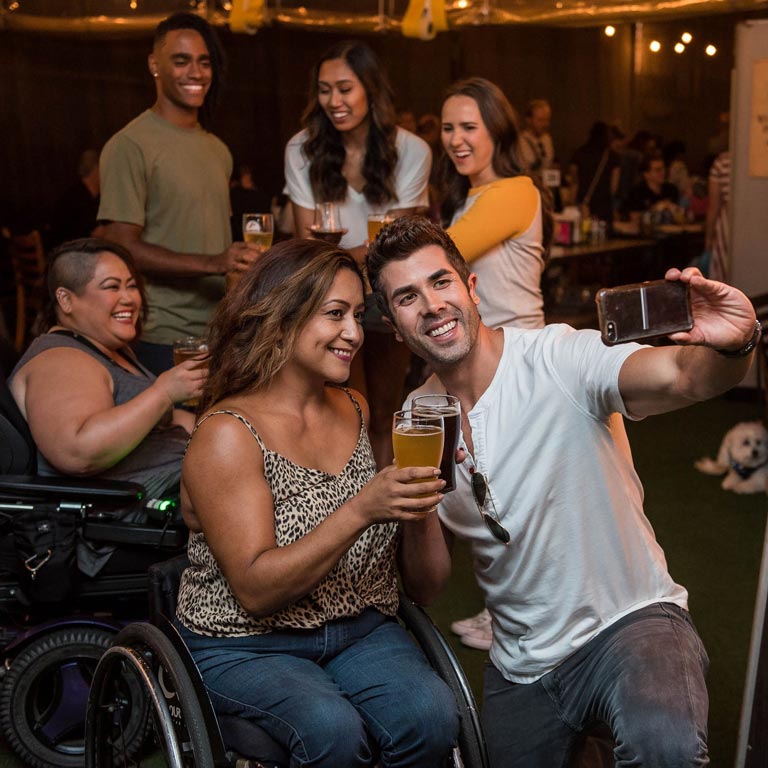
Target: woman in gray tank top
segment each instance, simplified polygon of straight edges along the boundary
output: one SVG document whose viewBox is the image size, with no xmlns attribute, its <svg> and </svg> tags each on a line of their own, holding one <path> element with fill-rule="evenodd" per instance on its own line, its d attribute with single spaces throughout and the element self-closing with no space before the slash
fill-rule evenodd
<svg viewBox="0 0 768 768">
<path fill-rule="evenodd" d="M 145 313 L 143 281 L 129 253 L 119 245 L 92 237 L 63 244 L 49 255 L 46 303 L 34 329 L 39 333 L 12 372 L 9 382 L 11 393 L 28 422 L 38 450 L 38 471 L 45 475 L 84 475 L 143 483 L 150 499 L 161 495 L 178 484 L 184 447 L 194 421 L 192 414 L 174 408 L 174 404 L 200 394 L 207 372 L 193 361 L 180 364 L 157 378 L 139 364 L 129 347 L 140 332 Z"/>
</svg>

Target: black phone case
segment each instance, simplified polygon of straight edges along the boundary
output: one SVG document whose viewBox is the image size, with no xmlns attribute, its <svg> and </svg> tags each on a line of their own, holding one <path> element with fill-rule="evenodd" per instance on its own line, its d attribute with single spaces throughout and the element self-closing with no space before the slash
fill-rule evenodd
<svg viewBox="0 0 768 768">
<path fill-rule="evenodd" d="M 596 298 L 599 326 L 604 344 L 611 345 L 632 341 L 652 339 L 680 331 L 687 331 L 694 327 L 690 304 L 690 289 L 688 283 L 677 281 L 658 280 L 598 290 Z"/>
</svg>

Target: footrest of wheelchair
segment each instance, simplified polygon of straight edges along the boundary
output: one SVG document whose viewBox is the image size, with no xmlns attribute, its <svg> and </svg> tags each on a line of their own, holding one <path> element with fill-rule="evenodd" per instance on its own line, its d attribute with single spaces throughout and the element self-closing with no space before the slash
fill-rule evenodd
<svg viewBox="0 0 768 768">
<path fill-rule="evenodd" d="M 165 548 L 177 549 L 182 547 L 187 543 L 188 531 L 187 527 L 171 526 L 164 528 L 144 524 L 86 519 L 83 528 L 83 535 L 87 540 L 115 544 L 125 544 L 145 546 L 155 546 Z"/>
</svg>

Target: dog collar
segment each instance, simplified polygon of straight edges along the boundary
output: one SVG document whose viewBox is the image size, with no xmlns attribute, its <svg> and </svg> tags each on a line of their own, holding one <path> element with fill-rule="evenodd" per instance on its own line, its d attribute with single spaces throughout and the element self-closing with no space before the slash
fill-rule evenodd
<svg viewBox="0 0 768 768">
<path fill-rule="evenodd" d="M 765 466 L 768 464 L 768 460 L 757 466 L 753 467 L 746 467 L 739 463 L 732 460 L 730 463 L 731 468 L 737 473 L 742 480 L 746 480 L 750 478 L 755 471 Z"/>
</svg>

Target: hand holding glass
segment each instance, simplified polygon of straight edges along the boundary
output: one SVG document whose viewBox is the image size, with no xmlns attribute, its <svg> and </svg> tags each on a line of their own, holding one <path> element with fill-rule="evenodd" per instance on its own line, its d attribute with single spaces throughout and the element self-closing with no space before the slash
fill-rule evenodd
<svg viewBox="0 0 768 768">
<path fill-rule="evenodd" d="M 442 456 L 444 437 L 443 417 L 438 415 L 423 415 L 408 410 L 396 412 L 393 417 L 393 445 L 395 461 L 398 468 L 415 467 L 438 467 Z M 413 481 L 414 482 L 428 482 L 436 478 L 432 477 Z M 417 498 L 433 494 L 414 494 Z"/>
<path fill-rule="evenodd" d="M 208 354 L 208 344 L 205 338 L 188 336 L 180 339 L 174 340 L 173 345 L 173 352 L 174 366 L 191 359 L 201 357 Z M 191 408 L 197 408 L 199 402 L 199 398 L 191 398 L 181 404 Z M 196 368 L 208 368 L 208 357 L 199 360 Z"/>
<path fill-rule="evenodd" d="M 315 207 L 314 222 L 310 228 L 314 238 L 323 240 L 334 245 L 338 245 L 344 235 L 348 230 L 342 227 L 340 210 L 339 206 L 334 203 L 318 203 Z"/>
<path fill-rule="evenodd" d="M 456 487 L 456 465 L 455 456 L 459 442 L 461 413 L 459 400 L 455 396 L 444 394 L 430 394 L 415 397 L 411 404 L 413 412 L 428 416 L 433 415 L 442 416 L 444 427 L 444 442 L 440 467 L 442 479 L 447 481 L 443 493 L 454 491 Z"/>
</svg>

